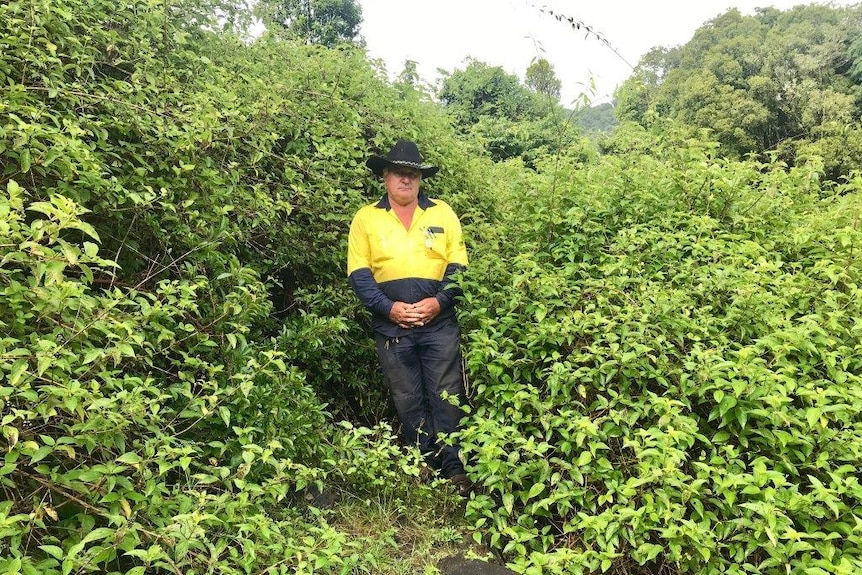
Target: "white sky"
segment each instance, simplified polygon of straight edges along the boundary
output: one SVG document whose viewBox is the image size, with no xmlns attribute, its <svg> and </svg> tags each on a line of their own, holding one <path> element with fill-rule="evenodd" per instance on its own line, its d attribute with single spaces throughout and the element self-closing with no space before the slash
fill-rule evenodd
<svg viewBox="0 0 862 575">
<path fill-rule="evenodd" d="M 551 63 L 562 84 L 561 104 L 568 105 L 585 93 L 594 104 L 609 101 L 616 87 L 626 79 L 643 54 L 656 46 L 668 47 L 685 44 L 701 25 L 735 6 L 744 14 L 754 14 L 755 7 L 772 6 L 784 10 L 800 4 L 829 3 L 794 0 L 401 0 L 359 0 L 363 11 L 362 35 L 366 40 L 369 57 L 383 61 L 391 78 L 399 73 L 407 59 L 417 61 L 419 75 L 428 83 L 436 83 L 438 67 L 450 71 L 465 68 L 464 59 L 469 56 L 503 69 L 523 79 L 525 70 L 536 57 L 543 57 Z M 585 24 L 601 35 L 619 52 L 620 56 L 594 37 L 539 10 L 546 7 Z M 839 2 L 832 5 L 851 5 L 856 2 Z M 595 93 L 589 89 L 590 81 L 595 83 Z"/>
</svg>

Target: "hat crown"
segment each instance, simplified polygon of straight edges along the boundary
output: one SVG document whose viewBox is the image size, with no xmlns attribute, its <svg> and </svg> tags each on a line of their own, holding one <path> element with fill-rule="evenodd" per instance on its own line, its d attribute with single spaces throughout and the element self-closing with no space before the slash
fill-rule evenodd
<svg viewBox="0 0 862 575">
<path fill-rule="evenodd" d="M 392 163 L 414 167 L 418 170 L 422 165 L 422 157 L 415 142 L 404 140 L 398 140 L 390 150 L 386 157 Z"/>
<path fill-rule="evenodd" d="M 386 156 L 373 156 L 366 161 L 366 165 L 378 176 L 382 176 L 385 168 L 392 166 L 399 166 L 411 168 L 420 171 L 423 177 L 428 177 L 434 175 L 439 169 L 435 166 L 423 165 L 423 158 L 419 151 L 417 144 L 408 140 L 398 140 L 389 151 Z"/>
</svg>

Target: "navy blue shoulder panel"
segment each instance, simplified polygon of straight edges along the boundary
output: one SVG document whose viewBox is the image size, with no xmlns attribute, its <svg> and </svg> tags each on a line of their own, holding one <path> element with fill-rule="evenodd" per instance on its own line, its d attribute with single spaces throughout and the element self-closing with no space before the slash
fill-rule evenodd
<svg viewBox="0 0 862 575">
<path fill-rule="evenodd" d="M 428 208 L 436 206 L 436 203 L 429 198 L 424 192 L 420 192 L 418 196 L 418 206 L 426 211 Z M 390 210 L 391 206 L 388 195 L 384 195 L 376 205 L 376 207 L 381 209 Z"/>
</svg>

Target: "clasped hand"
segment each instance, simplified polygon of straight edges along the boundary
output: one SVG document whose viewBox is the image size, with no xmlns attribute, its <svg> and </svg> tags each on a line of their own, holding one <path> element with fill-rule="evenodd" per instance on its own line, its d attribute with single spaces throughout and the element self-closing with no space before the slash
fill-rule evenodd
<svg viewBox="0 0 862 575">
<path fill-rule="evenodd" d="M 440 313 L 440 305 L 437 299 L 433 297 L 429 297 L 412 304 L 404 302 L 395 302 L 390 312 L 390 319 L 400 327 L 404 328 L 421 327 L 431 322 Z"/>
</svg>

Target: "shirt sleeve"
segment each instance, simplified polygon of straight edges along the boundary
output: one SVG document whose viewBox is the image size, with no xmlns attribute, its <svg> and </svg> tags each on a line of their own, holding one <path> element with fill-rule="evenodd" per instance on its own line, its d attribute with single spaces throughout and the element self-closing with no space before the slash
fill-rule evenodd
<svg viewBox="0 0 862 575">
<path fill-rule="evenodd" d="M 441 312 L 446 311 L 454 307 L 456 298 L 464 294 L 460 286 L 456 283 L 452 277 L 455 274 L 465 269 L 465 266 L 458 264 L 448 264 L 441 284 L 441 289 L 434 295 L 440 304 Z"/>
<path fill-rule="evenodd" d="M 448 263 L 441 282 L 441 288 L 435 296 L 441 307 L 442 312 L 454 307 L 456 298 L 463 295 L 463 291 L 453 278 L 455 274 L 465 269 L 468 263 L 468 258 L 463 238 L 460 222 L 456 214 L 450 208 L 452 221 L 448 226 L 450 231 L 447 235 L 447 257 Z"/>
<path fill-rule="evenodd" d="M 348 238 L 347 271 L 350 284 L 361 303 L 372 312 L 383 316 L 388 317 L 394 302 L 385 295 L 374 278 L 371 269 L 371 253 L 369 241 L 365 228 L 363 215 L 361 209 L 354 218 L 351 224 Z"/>
<path fill-rule="evenodd" d="M 460 222 L 456 214 L 450 209 L 452 222 L 449 226 L 451 231 L 447 236 L 447 259 L 450 264 L 457 264 L 463 267 L 468 266 L 468 257 L 464 241 Z"/>
<path fill-rule="evenodd" d="M 354 292 L 362 304 L 371 311 L 381 316 L 388 317 L 394 302 L 387 297 L 374 279 L 370 268 L 360 268 L 351 273 L 349 277 L 350 284 Z"/>
<path fill-rule="evenodd" d="M 349 229 L 347 259 L 347 273 L 348 277 L 353 274 L 356 270 L 363 268 L 371 269 L 372 264 L 370 244 L 365 225 L 365 220 L 362 209 L 354 216 Z"/>
</svg>

